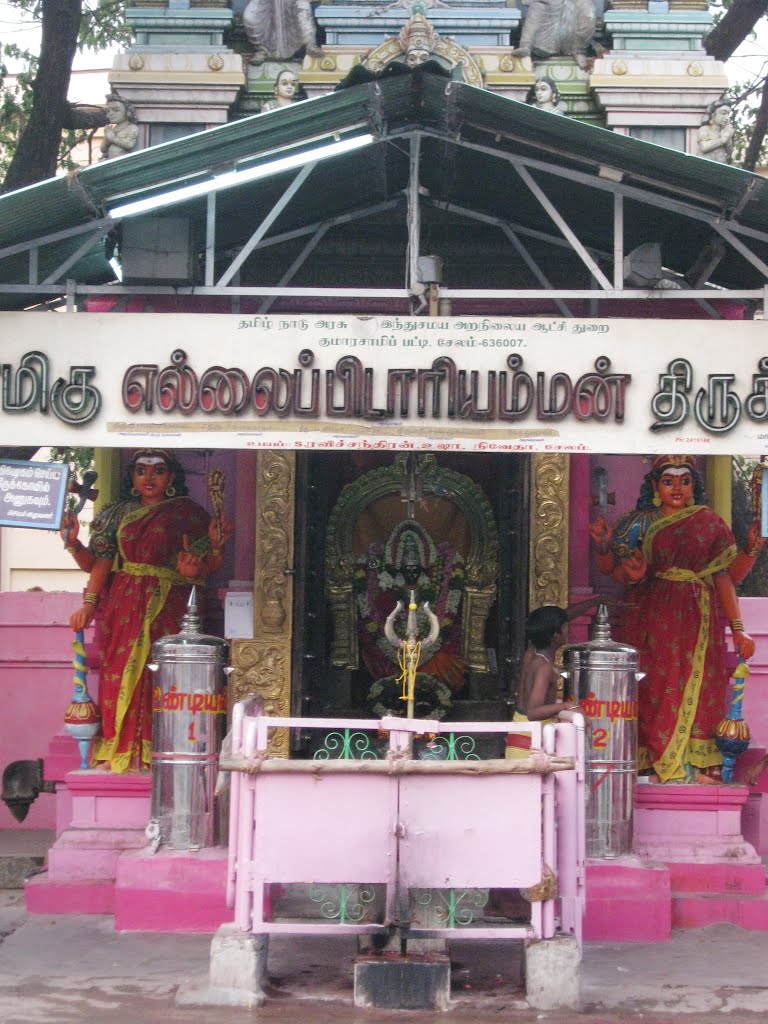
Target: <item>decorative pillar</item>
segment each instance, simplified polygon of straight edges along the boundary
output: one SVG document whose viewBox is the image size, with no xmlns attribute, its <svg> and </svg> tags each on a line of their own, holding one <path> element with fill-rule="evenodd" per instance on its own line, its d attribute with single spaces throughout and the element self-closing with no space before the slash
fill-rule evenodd
<svg viewBox="0 0 768 1024">
<path fill-rule="evenodd" d="M 605 111 L 605 126 L 624 135 L 632 135 L 682 151 L 695 152 L 696 134 L 708 105 L 720 97 L 729 84 L 724 64 L 707 55 L 703 47 L 703 40 L 712 28 L 713 18 L 703 0 L 654 0 L 648 3 L 631 0 L 613 0 L 603 18 L 609 52 L 594 61 L 590 74 L 590 86 L 598 103 Z"/>
<path fill-rule="evenodd" d="M 232 640 L 232 662 L 231 691 L 234 702 L 253 692 L 262 699 L 266 715 L 289 716 L 290 706 L 295 490 L 295 454 L 291 452 L 264 451 L 257 455 L 256 490 L 254 600 L 254 639 Z M 269 743 L 270 756 L 289 756 L 288 730 L 276 730 Z"/>
<path fill-rule="evenodd" d="M 730 527 L 732 523 L 732 467 L 731 456 L 707 456 L 705 473 L 706 481 L 706 491 L 709 497 L 709 505 Z"/>
<path fill-rule="evenodd" d="M 96 511 L 100 511 L 103 507 L 119 498 L 120 484 L 120 450 L 111 448 L 95 448 L 94 453 L 94 469 L 98 473 L 97 486 L 99 493 L 94 506 Z"/>
<path fill-rule="evenodd" d="M 539 606 L 551 604 L 568 607 L 568 562 L 569 458 L 568 454 L 538 454 L 531 457 L 531 489 L 529 571 L 529 607 L 532 611 Z"/>
<path fill-rule="evenodd" d="M 134 40 L 126 51 L 117 55 L 109 75 L 110 86 L 135 107 L 141 132 L 139 149 L 227 122 L 233 105 L 245 81 L 242 57 L 223 42 L 231 28 L 234 15 L 228 0 L 135 0 L 126 7 L 126 20 L 134 33 Z"/>
</svg>

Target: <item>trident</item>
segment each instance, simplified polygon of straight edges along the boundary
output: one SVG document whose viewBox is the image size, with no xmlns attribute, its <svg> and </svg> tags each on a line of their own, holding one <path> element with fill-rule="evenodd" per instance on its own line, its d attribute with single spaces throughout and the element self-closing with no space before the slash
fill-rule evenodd
<svg viewBox="0 0 768 1024">
<path fill-rule="evenodd" d="M 426 601 L 422 607 L 430 623 L 429 635 L 422 641 L 418 641 L 418 630 L 416 614 L 418 606 L 416 602 L 415 591 L 411 589 L 406 622 L 406 639 L 402 640 L 395 634 L 394 622 L 404 606 L 400 600 L 385 621 L 384 634 L 389 643 L 398 650 L 400 667 L 402 671 L 403 699 L 407 701 L 407 718 L 411 720 L 414 716 L 414 708 L 416 673 L 423 653 L 434 644 L 439 634 L 439 622 Z"/>
</svg>

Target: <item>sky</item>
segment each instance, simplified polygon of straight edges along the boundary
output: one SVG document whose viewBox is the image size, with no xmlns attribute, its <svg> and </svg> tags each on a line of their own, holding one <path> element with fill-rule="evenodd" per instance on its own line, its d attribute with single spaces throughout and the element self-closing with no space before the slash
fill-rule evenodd
<svg viewBox="0 0 768 1024">
<path fill-rule="evenodd" d="M 768 70 L 768 18 L 762 18 L 755 39 L 745 41 L 727 65 L 727 71 L 732 84 L 748 83 L 765 75 Z M 23 47 L 33 48 L 38 38 L 38 31 L 32 19 L 4 0 L 0 0 L 0 39 L 6 43 L 12 41 Z M 92 76 L 77 73 L 73 79 L 73 90 L 69 98 L 75 102 L 100 101 L 100 80 L 86 83 Z M 74 67 L 75 72 L 84 72 L 94 69 L 108 69 L 111 65 L 114 51 L 96 53 L 88 52 L 76 55 Z M 96 89 L 96 94 L 81 95 L 82 90 Z"/>
</svg>

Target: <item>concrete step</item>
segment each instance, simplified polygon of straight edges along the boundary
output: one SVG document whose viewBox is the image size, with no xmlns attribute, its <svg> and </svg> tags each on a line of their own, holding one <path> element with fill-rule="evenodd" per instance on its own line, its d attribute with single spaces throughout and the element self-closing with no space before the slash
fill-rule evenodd
<svg viewBox="0 0 768 1024">
<path fill-rule="evenodd" d="M 733 895 L 763 895 L 766 891 L 766 869 L 764 863 L 683 863 L 667 862 L 670 878 L 672 892 L 676 894 L 693 893 L 728 896 Z"/>
<path fill-rule="evenodd" d="M 14 829 L 2 829 L 0 833 L 0 889 L 23 889 L 26 878 L 43 869 L 46 863 L 48 851 L 55 838 L 54 830 Z"/>
<path fill-rule="evenodd" d="M 751 931 L 768 931 L 768 895 L 764 893 L 760 895 L 739 895 L 704 893 L 680 893 L 672 892 L 672 928 L 688 929 L 706 927 L 716 924 L 732 924 Z"/>
<path fill-rule="evenodd" d="M 232 920 L 233 910 L 226 905 L 226 891 L 228 856 L 226 846 L 194 851 L 176 851 L 161 847 L 154 855 L 146 847 L 142 850 L 126 851 L 118 858 L 114 888 L 115 929 L 121 931 L 166 931 L 173 921 L 173 930 L 179 932 L 214 932 L 221 925 Z"/>
<path fill-rule="evenodd" d="M 26 907 L 30 915 L 115 914 L 115 888 L 113 880 L 69 883 L 51 879 L 47 871 L 29 878 L 24 887 Z"/>
</svg>

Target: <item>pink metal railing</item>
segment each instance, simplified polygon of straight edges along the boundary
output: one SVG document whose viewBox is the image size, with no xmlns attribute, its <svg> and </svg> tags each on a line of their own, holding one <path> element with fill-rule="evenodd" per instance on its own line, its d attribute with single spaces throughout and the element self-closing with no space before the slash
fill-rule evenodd
<svg viewBox="0 0 768 1024">
<path fill-rule="evenodd" d="M 461 929 L 461 938 L 551 938 L 559 931 L 580 937 L 584 895 L 584 736 L 582 716 L 567 713 L 555 724 L 492 722 L 448 723 L 390 718 L 371 720 L 251 717 L 235 706 L 232 752 L 221 760 L 221 767 L 233 771 L 230 817 L 230 869 L 228 895 L 238 926 L 254 933 L 330 934 L 383 932 L 400 919 L 399 893 L 419 890 L 520 889 L 538 885 L 547 866 L 557 876 L 558 896 L 531 902 L 531 924 L 478 923 Z M 380 885 L 385 891 L 385 914 L 381 922 L 343 923 L 315 919 L 273 920 L 269 900 L 271 888 L 297 885 Z M 372 736 L 388 734 L 387 756 L 380 760 L 300 760 L 268 757 L 268 737 L 272 728 L 363 732 Z M 523 760 L 423 761 L 409 756 L 415 734 L 505 735 L 511 731 L 531 734 L 532 752 Z M 456 937 L 457 928 L 424 926 L 416 919 L 409 922 L 409 936 Z"/>
</svg>

